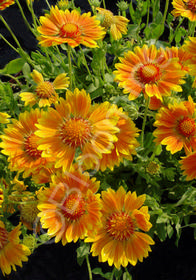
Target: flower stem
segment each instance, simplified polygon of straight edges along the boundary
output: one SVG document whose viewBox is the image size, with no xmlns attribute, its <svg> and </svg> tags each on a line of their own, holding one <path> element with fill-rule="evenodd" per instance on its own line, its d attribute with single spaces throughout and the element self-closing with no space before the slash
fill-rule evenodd
<svg viewBox="0 0 196 280">
<path fill-rule="evenodd" d="M 92 272 L 90 264 L 89 257 L 90 256 L 86 255 L 86 261 L 89 275 L 89 280 L 93 280 L 92 276 Z"/>
<path fill-rule="evenodd" d="M 35 33 L 31 26 L 27 20 L 27 19 L 24 13 L 19 1 L 17 0 L 16 1 L 16 2 L 19 8 L 20 12 L 27 27 L 32 33 L 33 34 L 35 35 Z"/>
<path fill-rule="evenodd" d="M 7 39 L 1 34 L 0 33 L 0 38 L 2 38 L 6 43 L 8 45 L 16 52 L 19 54 L 19 52 Z"/>
<path fill-rule="evenodd" d="M 169 5 L 169 0 L 166 0 L 165 3 L 165 8 L 162 20 L 162 26 L 164 29 L 164 26 L 167 14 Z"/>
<path fill-rule="evenodd" d="M 83 57 L 83 61 L 88 73 L 92 80 L 92 78 L 93 78 L 87 63 L 85 55 L 83 50 L 81 46 L 79 44 L 79 47 Z"/>
<path fill-rule="evenodd" d="M 30 65 L 34 67 L 34 63 L 33 62 L 26 52 L 23 49 L 20 44 L 18 40 L 7 23 L 4 19 L 2 15 L 0 15 L 0 18 L 3 23 L 7 29 L 10 33 L 13 38 L 19 49 L 19 50 L 16 49 L 12 46 L 11 45 L 6 39 L 5 43 L 7 41 L 9 46 L 10 46 L 18 53 L 25 58 L 25 59 Z M 3 37 L 2 38 L 3 40 Z"/>
<path fill-rule="evenodd" d="M 68 45 L 67 53 L 68 57 L 69 72 L 70 84 L 70 89 L 72 92 L 74 85 L 74 78 L 72 68 L 71 53 L 71 46 Z"/>
<path fill-rule="evenodd" d="M 142 126 L 141 139 L 141 146 L 143 149 L 144 143 L 144 135 L 146 122 L 148 109 L 150 100 L 150 97 L 148 97 L 146 101 L 146 105 L 144 115 Z"/>
</svg>

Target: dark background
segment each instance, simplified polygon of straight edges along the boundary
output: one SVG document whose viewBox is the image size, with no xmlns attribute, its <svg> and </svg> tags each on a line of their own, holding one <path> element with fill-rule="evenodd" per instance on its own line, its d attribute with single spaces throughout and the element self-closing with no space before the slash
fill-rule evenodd
<svg viewBox="0 0 196 280">
<path fill-rule="evenodd" d="M 147 259 L 144 259 L 143 263 L 139 263 L 134 267 L 129 266 L 128 268 L 132 275 L 134 280 L 142 280 L 146 279 L 155 280 L 196 280 L 196 243 L 194 239 L 194 233 L 192 227 L 183 229 L 181 238 L 178 247 L 175 246 L 175 235 L 171 240 L 167 239 L 164 243 L 157 240 L 154 246 L 152 246 L 152 251 Z M 4 278 L 0 271 L 0 280 L 8 279 L 13 280 L 88 280 L 88 275 L 86 263 L 81 266 L 77 265 L 76 254 L 76 249 L 78 244 L 71 243 L 63 247 L 61 243 L 55 244 L 53 243 L 48 245 L 44 245 L 35 250 L 33 254 L 29 258 L 28 263 L 23 263 L 23 267 L 17 269 L 17 272 L 12 272 L 9 278 Z M 1 13 L 12 29 L 19 40 L 23 48 L 28 52 L 37 49 L 37 41 L 29 32 L 24 24 L 23 20 L 15 4 L 3 11 Z M 0 68 L 2 68 L 11 60 L 17 57 L 17 54 L 0 39 Z M 35 10 L 38 15 L 42 15 L 47 7 L 44 1 L 40 0 L 34 3 Z M 97 258 L 90 257 L 90 261 L 93 268 L 101 266 L 104 272 L 111 271 L 111 269 L 106 263 L 102 264 L 98 263 Z M 76 6 L 80 6 L 83 11 L 90 11 L 88 1 L 80 0 L 75 0 Z M 14 45 L 13 40 L 1 22 L 0 23 L 0 32 Z M 107 8 L 117 14 L 116 1 L 108 0 L 106 3 Z M 31 18 L 24 0 L 21 3 L 30 22 Z M 100 280 L 104 278 L 93 274 L 93 280 Z M 55 2 L 50 1 L 53 5 Z"/>
</svg>

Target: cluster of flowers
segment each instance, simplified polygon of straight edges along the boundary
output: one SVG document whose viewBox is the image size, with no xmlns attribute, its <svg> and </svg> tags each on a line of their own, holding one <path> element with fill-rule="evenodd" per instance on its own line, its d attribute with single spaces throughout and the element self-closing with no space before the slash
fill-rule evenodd
<svg viewBox="0 0 196 280">
<path fill-rule="evenodd" d="M 16 269 L 16 265 L 22 266 L 22 261 L 26 261 L 31 252 L 19 239 L 21 223 L 31 230 L 36 217 L 40 217 L 41 228 L 47 229 L 47 233 L 50 237 L 54 237 L 56 242 L 62 241 L 63 245 L 72 241 L 76 242 L 79 238 L 92 243 L 91 251 L 93 256 L 98 256 L 100 262 L 107 262 L 119 269 L 121 265 L 125 267 L 130 263 L 134 265 L 148 255 L 154 242 L 147 233 L 151 227 L 150 218 L 147 206 L 143 206 L 145 199 L 145 195 L 137 196 L 135 192 L 126 191 L 122 186 L 116 191 L 110 188 L 99 193 L 99 182 L 86 171 L 90 170 L 105 171 L 108 167 L 111 171 L 125 159 L 130 161 L 140 143 L 136 139 L 139 135 L 139 131 L 127 113 L 116 105 L 105 102 L 98 104 L 92 104 L 90 96 L 84 89 L 69 89 L 71 78 L 65 73 L 59 74 L 53 82 L 45 80 L 40 72 L 34 69 L 31 75 L 36 86 L 34 92 L 21 92 L 20 97 L 27 109 L 9 123 L 9 116 L 5 113 L 0 113 L 0 122 L 7 125 L 1 138 L 1 152 L 7 156 L 10 170 L 17 173 L 12 194 L 10 198 L 13 204 L 21 201 L 20 194 L 24 203 L 19 204 L 21 220 L 20 224 L 11 231 L 7 230 L 3 221 L 3 215 L 0 224 L 0 268 L 3 274 L 10 274 L 11 268 Z M 189 74 L 195 77 L 196 61 L 196 39 L 191 37 L 181 48 L 174 47 L 163 49 L 158 49 L 153 45 L 149 46 L 136 47 L 119 58 L 120 62 L 115 65 L 115 80 L 131 100 L 135 100 L 142 92 L 146 101 L 146 106 L 153 110 L 158 110 L 156 115 L 154 136 L 157 144 L 166 145 L 166 149 L 173 154 L 184 149 L 186 156 L 181 159 L 181 167 L 188 180 L 196 178 L 196 106 L 190 95 L 187 101 L 180 101 L 171 93 L 182 91 L 181 85 L 185 82 L 185 75 Z M 100 8 L 96 9 L 105 18 L 101 26 L 99 21 L 89 13 L 80 14 L 77 10 L 61 10 L 56 6 L 51 8 L 50 13 L 40 18 L 40 25 L 37 30 L 41 35 L 37 37 L 42 47 L 48 47 L 66 43 L 73 48 L 81 44 L 87 47 L 94 48 L 98 46 L 97 41 L 103 39 L 108 27 L 115 41 L 121 38 L 122 34 L 126 34 L 128 20 L 121 16 L 114 16 L 110 11 Z M 18 179 L 19 173 L 24 178 L 31 177 L 34 182 L 43 186 L 32 196 Z M 195 1 L 180 1 L 174 0 L 174 14 L 178 17 L 179 5 L 195 15 Z M 4 190 L 0 188 L 0 216 L 4 210 L 11 211 L 4 200 Z M 0 10 L 14 3 L 11 1 L 0 1 Z M 60 97 L 56 90 L 66 90 L 66 98 Z"/>
</svg>

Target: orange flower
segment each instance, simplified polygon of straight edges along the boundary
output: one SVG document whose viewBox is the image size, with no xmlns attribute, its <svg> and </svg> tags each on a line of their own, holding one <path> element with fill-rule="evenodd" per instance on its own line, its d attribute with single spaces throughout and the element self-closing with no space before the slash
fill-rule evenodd
<svg viewBox="0 0 196 280">
<path fill-rule="evenodd" d="M 184 156 L 180 162 L 181 164 L 181 168 L 184 172 L 183 173 L 183 175 L 187 175 L 186 180 L 192 180 L 196 178 L 196 151 L 193 151 L 195 152 L 188 154 L 185 158 Z"/>
<path fill-rule="evenodd" d="M 35 88 L 35 93 L 31 92 L 24 92 L 20 93 L 21 100 L 25 102 L 25 106 L 29 105 L 33 106 L 33 105 L 38 103 L 39 107 L 49 106 L 53 103 L 56 103 L 58 100 L 58 95 L 55 90 L 56 89 L 66 89 L 69 85 L 69 79 L 66 75 L 68 74 L 64 73 L 63 73 L 57 76 L 55 80 L 53 82 L 45 81 L 44 80 L 42 74 L 35 70 L 31 73 L 33 80 L 37 85 L 36 90 Z"/>
<path fill-rule="evenodd" d="M 103 17 L 103 21 L 101 24 L 106 30 L 109 28 L 110 28 L 110 32 L 114 40 L 118 40 L 122 38 L 122 34 L 127 34 L 127 25 L 129 21 L 128 19 L 122 16 L 116 16 L 110 11 L 106 9 L 100 8 L 96 8 L 98 11 Z"/>
<path fill-rule="evenodd" d="M 15 4 L 15 1 L 13 0 L 0 0 L 0 10 L 4 10 L 5 9 L 11 5 Z"/>
<path fill-rule="evenodd" d="M 88 173 L 81 173 L 75 165 L 69 172 L 61 173 L 57 173 L 57 175 L 52 177 L 52 183 L 50 184 L 50 188 L 46 189 L 38 194 L 39 203 L 38 204 L 38 208 L 41 212 L 37 215 L 41 218 L 42 227 L 48 229 L 48 235 L 55 238 L 55 242 L 59 242 L 61 239 L 63 245 L 72 241 L 76 242 L 79 238 L 83 239 L 88 233 L 95 230 L 100 219 L 100 210 L 101 206 L 99 194 L 95 194 L 99 187 L 99 182 L 97 182 L 95 178 L 90 178 Z"/>
<path fill-rule="evenodd" d="M 116 75 L 115 79 L 119 84 L 120 87 L 124 88 L 124 93 L 129 93 L 129 99 L 132 100 L 137 98 L 141 92 L 142 92 L 150 97 L 155 96 L 162 101 L 162 96 L 168 96 L 171 94 L 171 90 L 178 91 L 182 91 L 180 84 L 184 83 L 184 81 L 180 79 L 184 76 L 186 72 L 181 70 L 181 68 L 179 64 L 175 58 L 169 60 L 165 51 L 161 47 L 158 51 L 154 45 L 149 46 L 145 45 L 141 48 L 138 46 L 134 48 L 134 52 L 130 51 L 125 54 L 123 58 L 119 58 L 121 62 L 115 65 L 117 69 L 114 73 Z"/>
<path fill-rule="evenodd" d="M 180 16 L 188 18 L 191 21 L 196 21 L 196 1 L 194 0 L 173 0 L 172 2 L 174 9 L 171 13 L 176 17 Z"/>
<path fill-rule="evenodd" d="M 10 232 L 7 231 L 3 222 L 1 220 L 0 223 L 0 268 L 4 276 L 6 274 L 10 274 L 12 267 L 16 272 L 16 265 L 22 267 L 22 262 L 27 261 L 28 261 L 27 255 L 28 257 L 31 253 L 30 250 L 24 245 L 19 243 L 20 241 L 19 237 L 21 233 L 20 229 L 21 225 L 20 224 L 16 227 Z"/>
<path fill-rule="evenodd" d="M 1 210 L 4 199 L 3 189 L 1 187 L 0 189 L 0 210 Z"/>
<path fill-rule="evenodd" d="M 103 153 L 109 153 L 113 147 L 113 143 L 118 140 L 115 135 L 119 130 L 116 126 L 118 119 L 113 113 L 110 108 L 110 104 L 106 102 L 100 105 L 91 106 L 91 100 L 89 95 L 83 90 L 75 89 L 73 93 L 69 91 L 67 92 L 66 99 L 61 98 L 59 104 L 57 104 L 55 109 L 49 107 L 48 111 L 43 113 L 42 118 L 39 119 L 39 124 L 36 126 L 40 129 L 35 134 L 41 138 L 40 144 L 38 148 L 40 150 L 49 151 L 49 154 L 45 152 L 41 155 L 46 156 L 50 154 L 56 158 L 55 168 L 63 167 L 63 171 L 67 171 L 74 160 L 76 153 L 80 157 L 80 161 L 89 169 L 94 168 L 97 164 Z"/>
<path fill-rule="evenodd" d="M 169 104 L 168 107 L 162 107 L 156 115 L 156 120 L 154 124 L 157 128 L 153 133 L 156 138 L 155 141 L 158 144 L 166 145 L 166 149 L 173 154 L 181 150 L 184 148 L 186 153 L 196 149 L 196 126 L 195 122 L 196 118 L 195 109 L 195 104 L 189 95 L 188 101 L 183 101 L 179 103 Z"/>
<path fill-rule="evenodd" d="M 135 266 L 138 260 L 143 262 L 143 258 L 148 256 L 148 254 L 151 250 L 149 245 L 155 244 L 151 237 L 143 232 L 149 231 L 152 225 L 149 221 L 150 216 L 148 213 L 148 206 L 142 206 L 145 200 L 145 195 L 137 196 L 135 192 L 131 193 L 130 190 L 127 194 L 122 186 L 116 192 L 110 188 L 106 191 L 102 191 L 102 216 L 100 226 L 95 236 L 86 238 L 85 242 L 93 242 L 91 250 L 93 256 L 98 256 L 98 260 L 101 262 L 107 261 L 110 266 L 114 265 L 118 270 L 121 266 L 125 267 L 130 263 Z"/>
<path fill-rule="evenodd" d="M 77 10 L 72 10 L 71 13 L 68 9 L 64 11 L 63 10 L 59 10 L 57 6 L 51 8 L 50 13 L 40 17 L 41 26 L 37 28 L 38 32 L 42 34 L 38 38 L 41 45 L 47 47 L 61 44 L 66 43 L 72 47 L 75 47 L 82 44 L 88 47 L 93 48 L 97 47 L 97 41 L 103 38 L 105 34 L 102 27 L 99 25 L 100 21 L 96 20 L 95 16 L 91 16 L 91 13 L 85 13 L 81 15 Z"/>
<path fill-rule="evenodd" d="M 6 113 L 0 112 L 0 124 L 4 124 L 9 123 L 9 119 L 8 118 L 12 117 L 10 115 Z"/>
<path fill-rule="evenodd" d="M 172 47 L 170 48 L 166 47 L 166 52 L 168 56 L 168 59 L 176 57 L 177 58 L 179 58 L 178 62 L 180 65 L 182 70 L 189 72 L 190 70 L 189 64 L 190 64 L 193 57 L 193 55 L 187 52 L 184 46 L 183 46 L 179 48 L 177 47 Z"/>
<path fill-rule="evenodd" d="M 135 126 L 134 122 L 122 111 L 122 108 L 118 110 L 117 106 L 113 105 L 114 111 L 116 115 L 118 115 L 119 119 L 116 125 L 119 129 L 119 133 L 116 134 L 118 141 L 114 143 L 114 147 L 111 152 L 107 154 L 103 154 L 101 159 L 100 160 L 100 168 L 103 172 L 108 166 L 112 171 L 115 165 L 119 166 L 120 162 L 123 162 L 123 159 L 132 160 L 132 155 L 136 153 L 135 148 L 139 146 L 139 144 L 135 138 L 139 136 L 138 131 L 139 131 Z"/>
<path fill-rule="evenodd" d="M 51 158 L 43 158 L 41 155 L 42 152 L 37 149 L 39 137 L 35 135 L 35 131 L 37 130 L 36 126 L 35 126 L 41 116 L 41 111 L 38 109 L 32 110 L 30 112 L 26 111 L 19 115 L 19 120 L 12 119 L 13 124 L 9 124 L 5 130 L 4 128 L 4 135 L 1 135 L 2 142 L 0 143 L 0 147 L 3 148 L 2 153 L 8 156 L 8 162 L 10 162 L 9 168 L 13 171 L 17 171 L 21 172 L 24 171 L 23 177 L 30 176 L 30 175 L 34 168 L 38 168 L 42 165 L 46 166 L 48 162 L 54 161 L 54 158 L 50 157 Z"/>
</svg>

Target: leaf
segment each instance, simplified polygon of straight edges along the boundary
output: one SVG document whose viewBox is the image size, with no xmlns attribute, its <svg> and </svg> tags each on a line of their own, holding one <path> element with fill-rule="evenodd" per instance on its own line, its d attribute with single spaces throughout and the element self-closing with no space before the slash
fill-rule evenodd
<svg viewBox="0 0 196 280">
<path fill-rule="evenodd" d="M 103 273 L 101 268 L 96 268 L 92 270 L 93 275 L 94 274 L 96 274 L 100 275 L 106 279 L 111 279 L 112 273 L 110 272 L 104 273 L 106 274 Z"/>
<path fill-rule="evenodd" d="M 81 266 L 87 254 L 88 255 L 90 251 L 90 244 L 86 243 L 82 243 L 82 245 L 76 249 L 77 255 L 77 261 L 80 266 Z"/>
<path fill-rule="evenodd" d="M 16 58 L 18 59 L 15 59 L 9 62 L 4 68 L 0 70 L 0 74 L 15 74 L 21 71 L 23 66 L 25 63 L 26 62 L 25 59 L 21 58 Z"/>
<path fill-rule="evenodd" d="M 165 223 L 161 223 L 156 225 L 157 234 L 160 240 L 160 241 L 164 241 L 166 239 L 167 235 L 167 228 Z"/>
<path fill-rule="evenodd" d="M 132 276 L 130 275 L 128 271 L 127 271 L 123 273 L 123 280 L 132 280 Z"/>
</svg>

